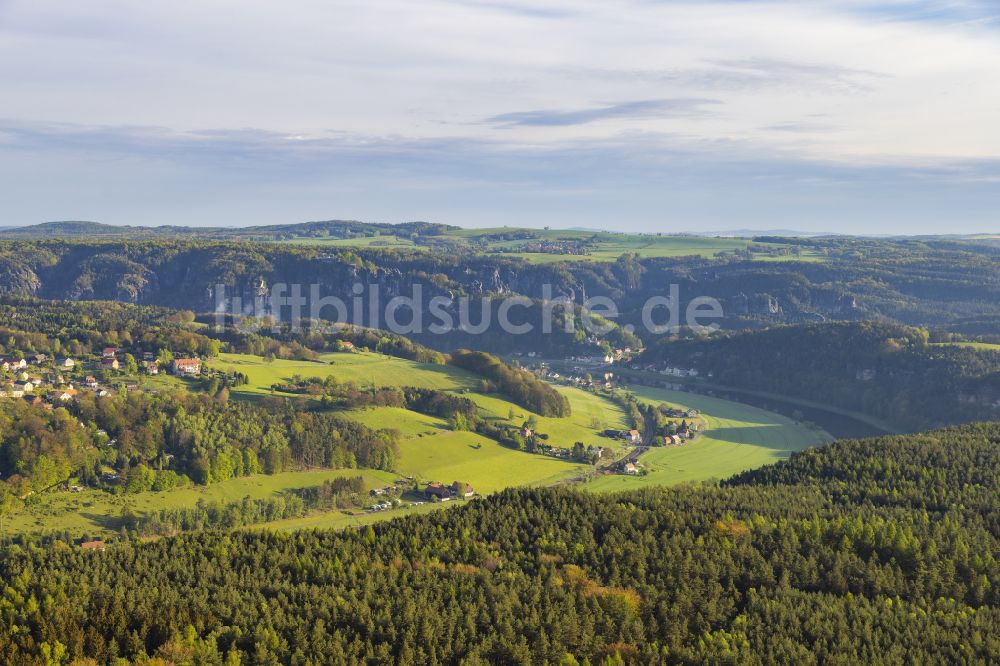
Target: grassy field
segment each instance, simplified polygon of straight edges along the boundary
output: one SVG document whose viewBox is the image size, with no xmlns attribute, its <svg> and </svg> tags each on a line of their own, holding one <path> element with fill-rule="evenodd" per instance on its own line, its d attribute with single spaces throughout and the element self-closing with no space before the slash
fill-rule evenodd
<svg viewBox="0 0 1000 666">
<path fill-rule="evenodd" d="M 288 519 L 253 525 L 250 529 L 258 529 L 282 531 L 291 531 L 303 529 L 343 529 L 361 526 L 407 516 L 424 514 L 434 511 L 463 505 L 464 501 L 451 501 L 440 503 L 429 503 L 403 506 L 389 511 L 355 514 L 348 514 L 338 511 L 319 513 L 297 518 Z"/>
<path fill-rule="evenodd" d="M 327 247 L 348 247 L 369 248 L 399 248 L 414 249 L 419 247 L 408 238 L 403 238 L 392 235 L 382 235 L 377 236 L 349 239 L 323 238 L 299 238 L 276 241 L 283 244 L 295 244 L 300 245 L 304 244 Z"/>
<path fill-rule="evenodd" d="M 447 424 L 440 419 L 396 408 L 372 408 L 348 412 L 351 417 L 372 427 L 397 429 L 403 434 L 397 471 L 404 476 L 412 476 L 421 482 L 438 481 L 449 483 L 457 480 L 471 483 L 478 493 L 485 494 L 511 486 L 545 484 L 566 478 L 582 471 L 582 466 L 555 459 L 514 450 L 503 446 L 495 441 L 471 432 L 454 432 L 447 429 Z"/>
<path fill-rule="evenodd" d="M 932 343 L 936 346 L 954 346 L 970 348 L 978 350 L 991 351 L 1000 351 L 1000 344 L 996 344 L 975 342 L 952 342 L 950 343 Z"/>
<path fill-rule="evenodd" d="M 572 414 L 566 418 L 552 418 L 535 415 L 538 433 L 549 435 L 548 444 L 569 449 L 577 440 L 587 444 L 607 446 L 609 441 L 600 435 L 600 431 L 606 428 L 623 429 L 627 424 L 626 415 L 619 406 L 607 399 L 575 388 L 558 387 L 558 390 L 568 397 Z M 532 416 L 531 412 L 506 400 L 501 396 L 470 393 L 465 396 L 476 402 L 485 417 L 519 426 Z M 507 419 L 512 411 L 514 419 Z"/>
<path fill-rule="evenodd" d="M 287 380 L 296 374 L 306 377 L 335 377 L 341 381 L 351 381 L 365 387 L 373 382 L 378 386 L 415 386 L 455 392 L 475 401 L 485 417 L 520 425 L 532 415 L 530 411 L 511 402 L 499 394 L 483 395 L 473 391 L 478 381 L 475 376 L 454 367 L 424 364 L 367 352 L 326 354 L 321 357 L 321 362 L 278 360 L 268 362 L 259 357 L 240 354 L 223 354 L 211 363 L 212 367 L 243 372 L 249 376 L 250 384 L 234 389 L 234 395 L 267 395 L 272 384 Z M 572 415 L 567 418 L 549 418 L 535 415 L 539 431 L 550 436 L 550 443 L 569 448 L 578 440 L 588 444 L 606 444 L 607 440 L 598 435 L 603 428 L 623 428 L 627 423 L 622 409 L 605 398 L 578 389 L 559 387 L 570 401 Z M 398 409 L 394 410 L 360 410 L 347 413 L 373 428 L 399 428 L 406 436 L 444 426 L 439 420 Z M 507 418 L 513 412 L 513 419 Z"/>
<path fill-rule="evenodd" d="M 319 485 L 325 480 L 347 476 L 362 476 L 368 488 L 385 485 L 400 477 L 395 474 L 373 470 L 346 469 L 342 470 L 315 470 L 238 478 L 205 486 L 193 486 L 161 492 L 150 492 L 118 496 L 96 490 L 87 490 L 77 493 L 65 491 L 49 491 L 34 498 L 5 522 L 6 533 L 67 530 L 77 534 L 99 534 L 117 530 L 119 518 L 125 506 L 140 515 L 158 509 L 194 507 L 200 499 L 206 502 L 234 502 L 248 496 L 255 499 L 271 497 L 292 489 Z"/>
<path fill-rule="evenodd" d="M 214 368 L 245 373 L 249 379 L 249 384 L 235 389 L 233 393 L 252 394 L 270 394 L 270 385 L 288 380 L 294 375 L 305 377 L 323 377 L 334 376 L 341 381 L 350 381 L 362 386 L 411 386 L 443 390 L 470 389 L 475 385 L 476 379 L 473 375 L 451 366 L 418 363 L 372 352 L 355 352 L 351 353 L 333 353 L 321 355 L 318 362 L 275 359 L 269 362 L 260 357 L 243 354 L 222 354 L 208 364 Z"/>
<path fill-rule="evenodd" d="M 444 420 L 437 417 L 422 414 L 401 408 L 387 407 L 379 407 L 352 410 L 342 413 L 347 417 L 374 429 L 385 429 L 389 428 L 398 430 L 404 438 L 433 435 L 448 430 L 448 425 Z"/>
<path fill-rule="evenodd" d="M 396 408 L 372 408 L 347 411 L 344 415 L 374 428 L 395 428 L 402 436 L 396 474 L 366 470 L 321 470 L 242 478 L 204 487 L 196 486 L 165 492 L 118 496 L 96 491 L 44 493 L 7 521 L 7 533 L 65 530 L 81 535 L 115 532 L 124 507 L 139 514 L 166 507 L 192 507 L 200 500 L 227 502 L 249 497 L 262 499 L 295 488 L 318 485 L 326 478 L 362 474 L 368 487 L 384 485 L 401 476 L 413 476 L 417 481 L 468 482 L 482 495 L 513 486 L 554 484 L 580 475 L 588 467 L 558 459 L 512 450 L 472 432 L 452 432 L 442 419 Z M 829 436 L 770 412 L 737 403 L 692 394 L 637 387 L 636 394 L 642 400 L 677 404 L 700 409 L 709 428 L 704 436 L 684 447 L 655 449 L 641 458 L 650 473 L 643 477 L 604 476 L 582 487 L 597 492 L 723 477 L 784 458 L 792 451 L 826 442 Z M 477 377 L 452 367 L 421 364 L 373 353 L 325 354 L 319 362 L 277 360 L 270 362 L 249 355 L 223 354 L 212 366 L 245 372 L 251 382 L 233 393 L 248 398 L 270 393 L 270 385 L 298 375 L 305 377 L 335 376 L 340 380 L 382 386 L 418 386 L 456 392 L 473 400 L 486 418 L 519 426 L 533 414 L 499 395 L 476 394 Z M 564 419 L 535 416 L 538 431 L 549 436 L 548 443 L 564 448 L 580 442 L 623 450 L 622 443 L 601 436 L 601 430 L 628 428 L 626 413 L 610 399 L 574 388 L 558 387 L 571 403 L 572 415 Z M 371 514 L 335 511 L 267 525 L 276 529 L 316 527 L 346 527 L 432 509 L 425 505 Z"/>
<path fill-rule="evenodd" d="M 731 253 L 738 250 L 755 249 L 761 252 L 784 246 L 774 244 L 756 243 L 746 239 L 702 236 L 635 234 L 601 231 L 545 229 L 488 228 L 484 229 L 460 229 L 441 235 L 438 239 L 467 245 L 469 250 L 520 258 L 533 263 L 549 263 L 559 261 L 614 261 L 624 253 L 635 253 L 644 258 L 655 258 L 689 256 L 712 257 L 720 253 Z M 408 238 L 389 235 L 351 239 L 310 238 L 288 239 L 279 242 L 327 247 L 386 248 L 427 249 Z M 527 244 L 539 240 L 552 242 L 570 240 L 592 244 L 588 255 L 527 252 L 519 250 Z M 503 234 L 511 234 L 519 231 L 528 231 L 533 235 L 531 239 L 497 240 L 488 237 Z M 757 255 L 760 260 L 795 260 L 814 261 L 820 258 L 807 255 L 801 257 Z"/>
<path fill-rule="evenodd" d="M 656 448 L 643 455 L 639 460 L 649 472 L 647 476 L 631 477 L 617 475 L 600 477 L 586 485 L 587 489 L 595 491 L 614 491 L 654 485 L 670 485 L 683 482 L 725 477 L 783 459 L 795 451 L 826 443 L 831 439 L 826 433 L 806 427 L 780 415 L 743 404 L 693 394 L 637 386 L 634 392 L 641 401 L 659 404 L 663 402 L 698 409 L 706 421 L 706 431 L 701 437 L 683 446 Z"/>
<path fill-rule="evenodd" d="M 504 447 L 495 441 L 472 432 L 442 432 L 432 436 L 405 439 L 400 446 L 400 459 L 396 469 L 403 475 L 413 476 L 422 481 L 441 481 L 447 483 L 462 481 L 472 484 L 477 493 L 486 494 L 512 486 L 543 485 L 558 481 L 583 471 L 583 466 L 544 456 L 531 454 Z"/>
</svg>

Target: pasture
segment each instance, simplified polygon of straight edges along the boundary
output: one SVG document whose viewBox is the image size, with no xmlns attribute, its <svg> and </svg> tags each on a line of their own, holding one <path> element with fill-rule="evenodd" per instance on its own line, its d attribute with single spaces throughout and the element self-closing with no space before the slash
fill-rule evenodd
<svg viewBox="0 0 1000 666">
<path fill-rule="evenodd" d="M 570 229 L 522 229 L 503 228 L 466 229 L 453 230 L 436 237 L 436 241 L 449 241 L 474 251 L 509 257 L 516 257 L 532 263 L 549 263 L 559 261 L 614 261 L 623 254 L 637 254 L 643 258 L 656 258 L 694 256 L 710 258 L 720 253 L 731 253 L 749 249 L 764 253 L 785 247 L 779 244 L 759 243 L 744 238 L 659 234 L 646 234 Z M 342 239 L 305 237 L 278 242 L 336 248 L 395 249 L 427 250 L 426 246 L 414 243 L 408 236 L 378 235 L 369 237 Z M 527 252 L 522 249 L 531 242 L 552 242 L 571 241 L 588 243 L 589 254 Z M 755 258 L 763 260 L 793 260 L 816 261 L 818 257 L 807 255 L 803 256 L 758 254 Z M 505 240 L 502 235 L 516 235 L 522 232 L 530 233 L 530 238 Z"/>
<path fill-rule="evenodd" d="M 611 475 L 598 478 L 583 487 L 595 491 L 614 491 L 654 485 L 667 485 L 715 478 L 721 479 L 786 458 L 793 452 L 827 443 L 831 438 L 827 433 L 809 427 L 777 414 L 743 404 L 700 395 L 653 388 L 635 387 L 634 392 L 641 402 L 658 404 L 662 402 L 699 410 L 706 423 L 706 431 L 698 438 L 682 446 L 652 448 L 640 457 L 640 462 L 648 471 L 648 475 L 633 477 Z"/>
<path fill-rule="evenodd" d="M 362 476 L 367 488 L 385 485 L 400 477 L 393 473 L 364 469 L 341 469 L 337 470 L 312 470 L 236 478 L 204 486 L 195 485 L 159 492 L 148 492 L 126 495 L 113 495 L 104 491 L 88 489 L 80 492 L 58 491 L 47 491 L 30 499 L 25 506 L 4 521 L 7 534 L 63 530 L 82 535 L 91 534 L 105 534 L 118 530 L 123 509 L 139 515 L 160 509 L 194 507 L 199 501 L 227 503 L 237 501 L 248 496 L 256 500 L 275 496 L 293 489 L 315 486 L 334 478 Z"/>
<path fill-rule="evenodd" d="M 358 351 L 349 353 L 330 353 L 321 355 L 317 361 L 275 359 L 271 361 L 253 355 L 224 353 L 207 363 L 210 367 L 228 371 L 242 372 L 248 376 L 249 384 L 233 389 L 234 394 L 263 395 L 271 393 L 271 385 L 287 381 L 294 376 L 324 378 L 332 376 L 342 382 L 352 382 L 360 386 L 408 386 L 444 390 L 471 389 L 478 379 L 462 370 L 450 366 L 418 363 L 373 352 Z"/>
</svg>

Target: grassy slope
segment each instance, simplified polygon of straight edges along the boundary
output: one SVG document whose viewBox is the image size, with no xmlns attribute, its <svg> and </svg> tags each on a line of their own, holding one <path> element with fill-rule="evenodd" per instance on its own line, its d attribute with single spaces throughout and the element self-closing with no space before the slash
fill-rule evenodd
<svg viewBox="0 0 1000 666">
<path fill-rule="evenodd" d="M 500 255 L 521 258 L 533 263 L 546 263 L 558 261 L 613 261 L 625 253 L 636 253 L 645 258 L 692 256 L 712 257 L 721 252 L 731 252 L 756 247 L 762 250 L 780 246 L 752 242 L 745 239 L 692 236 L 633 234 L 571 230 L 549 230 L 531 229 L 534 239 L 489 242 L 483 249 L 487 252 L 501 250 Z M 287 240 L 279 242 L 332 247 L 383 248 L 398 248 L 421 249 L 408 238 L 393 236 L 378 236 L 354 239 L 303 238 Z M 535 240 L 555 241 L 561 239 L 587 240 L 597 236 L 597 249 L 588 255 L 548 254 L 519 252 L 517 248 Z M 494 228 L 490 229 L 462 229 L 445 234 L 439 238 L 474 243 L 484 235 L 516 232 L 514 228 Z M 800 260 L 818 260 L 817 257 L 804 256 Z M 768 257 L 760 257 L 765 260 L 774 260 Z"/>
<path fill-rule="evenodd" d="M 975 342 L 955 342 L 953 343 L 932 343 L 936 346 L 954 346 L 971 348 L 977 350 L 996 351 L 1000 351 L 1000 344 L 996 344 Z"/>
<path fill-rule="evenodd" d="M 534 455 L 504 447 L 495 441 L 471 432 L 451 432 L 442 420 L 396 408 L 372 408 L 350 412 L 351 416 L 368 425 L 375 427 L 393 427 L 403 433 L 397 470 L 400 474 L 413 477 L 422 482 L 437 480 L 449 483 L 456 480 L 471 483 L 478 493 L 488 493 L 511 486 L 540 484 L 562 479 L 582 471 L 582 466 L 547 457 Z"/>
<path fill-rule="evenodd" d="M 642 459 L 652 473 L 643 478 L 603 477 L 584 487 L 599 491 L 720 477 L 771 462 L 797 449 L 822 443 L 827 437 L 775 414 L 737 403 L 684 393 L 638 388 L 639 398 L 676 403 L 698 408 L 705 414 L 710 432 L 686 447 L 655 450 Z M 577 475 L 584 467 L 552 458 L 515 451 L 473 433 L 452 433 L 441 419 L 394 408 L 374 408 L 349 411 L 346 415 L 374 428 L 397 428 L 403 436 L 397 473 L 424 481 L 467 481 L 481 494 L 511 486 L 553 483 Z M 386 484 L 398 475 L 368 470 L 323 470 L 236 479 L 212 486 L 120 497 L 94 491 L 79 493 L 48 493 L 7 523 L 11 532 L 45 529 L 68 529 L 81 534 L 113 530 L 125 502 L 138 513 L 170 506 L 194 506 L 198 500 L 233 501 L 245 496 L 266 497 L 292 488 L 309 486 L 337 476 L 363 474 L 369 487 Z M 476 401 L 484 416 L 499 421 L 521 425 L 532 413 L 498 396 L 473 393 L 476 377 L 451 367 L 420 364 L 370 353 L 324 355 L 324 363 L 277 360 L 269 364 L 255 357 L 227 353 L 213 364 L 247 373 L 252 383 L 233 392 L 245 398 L 267 394 L 271 384 L 298 374 L 305 376 L 333 376 L 366 385 L 374 379 L 377 385 L 414 385 L 454 391 Z M 549 443 L 569 448 L 575 441 L 604 446 L 614 443 L 598 434 L 605 428 L 623 428 L 628 424 L 624 412 L 609 399 L 573 388 L 559 388 L 570 400 L 573 415 L 564 419 L 538 417 L 538 431 L 549 435 Z M 276 523 L 277 528 L 336 526 L 359 524 L 428 509 L 423 506 L 358 516 L 334 512 Z"/>
<path fill-rule="evenodd" d="M 780 415 L 743 404 L 692 394 L 637 386 L 635 393 L 640 400 L 657 404 L 663 402 L 698 409 L 706 419 L 706 433 L 692 442 L 679 447 L 654 448 L 641 457 L 641 462 L 649 471 L 648 475 L 640 477 L 606 476 L 589 483 L 586 488 L 596 491 L 622 490 L 651 485 L 666 485 L 712 478 L 724 478 L 736 473 L 780 460 L 795 451 L 825 443 L 831 439 L 826 433 L 808 428 Z"/>
<path fill-rule="evenodd" d="M 86 490 L 79 493 L 63 492 L 47 492 L 37 497 L 27 506 L 5 522 L 5 529 L 10 533 L 49 530 L 68 530 L 81 534 L 106 532 L 117 529 L 117 519 L 126 505 L 139 514 L 166 508 L 194 507 L 200 499 L 207 502 L 233 502 L 248 496 L 255 498 L 265 498 L 292 489 L 319 485 L 325 480 L 341 477 L 362 475 L 368 488 L 385 485 L 395 479 L 399 475 L 373 470 L 346 469 L 342 470 L 315 470 L 238 478 L 206 486 L 193 486 L 169 491 L 117 496 L 97 490 Z"/>
<path fill-rule="evenodd" d="M 250 383 L 233 391 L 242 394 L 269 394 L 271 384 L 289 380 L 295 374 L 305 377 L 327 377 L 332 375 L 344 382 L 350 381 L 362 386 L 367 386 L 374 382 L 378 386 L 412 386 L 445 390 L 450 390 L 471 388 L 476 382 L 476 377 L 455 367 L 429 364 L 420 364 L 371 352 L 323 354 L 318 362 L 286 360 L 277 359 L 269 363 L 259 357 L 242 354 L 221 354 L 219 359 L 211 361 L 210 366 L 230 371 L 239 371 L 248 375 Z"/>
</svg>

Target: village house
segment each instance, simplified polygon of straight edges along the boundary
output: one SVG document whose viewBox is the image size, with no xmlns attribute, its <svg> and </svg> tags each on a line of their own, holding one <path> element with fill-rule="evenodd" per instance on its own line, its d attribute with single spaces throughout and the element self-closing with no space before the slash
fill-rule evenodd
<svg viewBox="0 0 1000 666">
<path fill-rule="evenodd" d="M 632 475 L 638 474 L 638 468 L 633 462 L 629 462 L 624 465 L 623 470 L 625 474 Z"/>
<path fill-rule="evenodd" d="M 0 364 L 0 368 L 5 371 L 22 369 L 27 366 L 26 360 L 22 358 L 5 358 Z"/>
<path fill-rule="evenodd" d="M 35 354 L 28 357 L 29 363 L 36 365 L 40 365 L 44 363 L 47 359 L 47 355 L 39 353 L 41 354 Z"/>
<path fill-rule="evenodd" d="M 71 369 L 75 367 L 76 363 L 72 358 L 66 357 L 57 359 L 56 366 L 62 368 L 66 368 Z"/>
<path fill-rule="evenodd" d="M 35 385 L 29 381 L 22 381 L 14 384 L 14 391 L 20 391 L 22 395 L 33 391 L 35 387 Z"/>
<path fill-rule="evenodd" d="M 105 369 L 110 369 L 117 370 L 120 368 L 120 364 L 116 357 L 103 357 L 101 361 L 101 367 Z"/>
<path fill-rule="evenodd" d="M 354 351 L 355 347 L 353 343 L 349 341 L 338 341 L 337 345 L 339 351 L 346 352 Z"/>
<path fill-rule="evenodd" d="M 150 375 L 159 375 L 159 366 L 157 362 L 153 361 L 148 361 L 150 362 L 145 362 L 145 368 L 146 372 Z"/>
<path fill-rule="evenodd" d="M 102 358 L 116 358 L 118 355 L 120 350 L 116 347 L 107 347 L 102 350 Z"/>
<path fill-rule="evenodd" d="M 55 391 L 51 392 L 47 395 L 47 399 L 52 403 L 63 402 L 68 402 L 74 399 L 77 393 L 75 390 L 69 389 L 62 391 Z"/>
<path fill-rule="evenodd" d="M 439 482 L 432 482 L 427 484 L 424 490 L 424 494 L 430 499 L 436 498 L 443 501 L 451 498 L 452 494 L 451 490 Z"/>
<path fill-rule="evenodd" d="M 96 378 L 92 375 L 87 375 L 84 381 L 85 385 L 90 388 L 98 388 L 99 384 Z"/>
<path fill-rule="evenodd" d="M 172 362 L 171 367 L 173 374 L 189 376 L 200 374 L 201 367 L 200 364 L 200 360 L 195 358 L 186 358 L 184 359 L 176 359 Z"/>
<path fill-rule="evenodd" d="M 106 547 L 106 543 L 102 540 L 93 540 L 89 541 L 86 541 L 80 544 L 81 549 L 86 550 L 98 550 L 103 551 Z"/>
<path fill-rule="evenodd" d="M 628 438 L 631 443 L 641 443 L 642 439 L 640 434 L 638 430 L 633 429 L 628 432 Z"/>
</svg>

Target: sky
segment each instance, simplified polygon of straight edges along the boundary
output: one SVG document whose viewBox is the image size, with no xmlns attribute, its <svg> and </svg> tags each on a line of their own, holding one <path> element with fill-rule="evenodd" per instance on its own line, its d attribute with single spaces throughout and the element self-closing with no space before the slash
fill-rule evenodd
<svg viewBox="0 0 1000 666">
<path fill-rule="evenodd" d="M 75 3 L 46 0 L 0 0 L 0 226 L 87 219 L 113 224 L 252 225 L 335 219 L 393 222 L 422 220 L 469 226 L 552 226 L 664 232 L 778 228 L 843 233 L 918 234 L 1000 232 L 1000 5 L 997 1 L 853 0 L 372 0 L 349 2 L 338 0 L 91 0 Z"/>
</svg>

